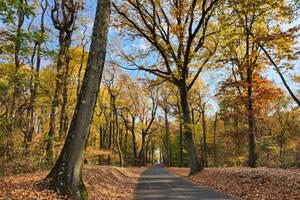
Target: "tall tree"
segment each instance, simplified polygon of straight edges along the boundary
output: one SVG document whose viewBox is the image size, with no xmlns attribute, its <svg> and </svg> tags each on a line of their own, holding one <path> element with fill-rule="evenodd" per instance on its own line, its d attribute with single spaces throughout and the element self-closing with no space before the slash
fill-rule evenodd
<svg viewBox="0 0 300 200">
<path fill-rule="evenodd" d="M 258 81 L 260 71 L 263 71 L 266 64 L 266 61 L 262 58 L 259 45 L 256 41 L 257 38 L 266 37 L 269 29 L 277 31 L 276 30 L 282 21 L 281 19 L 287 17 L 289 12 L 289 8 L 284 1 L 271 0 L 267 1 L 256 0 L 250 1 L 232 0 L 228 0 L 224 10 L 224 14 L 231 13 L 233 14 L 229 17 L 224 17 L 220 16 L 220 21 L 225 22 L 228 26 L 223 29 L 230 41 L 231 42 L 225 42 L 228 47 L 222 48 L 225 60 L 233 66 L 232 72 L 236 83 L 240 82 L 240 85 L 236 84 L 238 92 L 243 96 L 243 91 L 248 95 L 243 100 L 247 109 L 248 131 L 248 149 L 249 154 L 248 159 L 248 165 L 251 167 L 256 167 L 257 163 L 256 138 L 255 140 L 256 130 L 256 124 L 254 103 L 255 99 L 253 98 L 255 77 Z"/>
<path fill-rule="evenodd" d="M 34 121 L 36 101 L 37 96 L 38 82 L 39 75 L 41 66 L 42 52 L 42 47 L 45 42 L 45 22 L 44 22 L 47 9 L 48 9 L 48 0 L 43 0 L 40 2 L 40 6 L 42 10 L 40 22 L 40 30 L 35 33 L 37 37 L 34 42 L 34 48 L 33 53 L 31 57 L 31 67 L 34 71 L 32 76 L 30 80 L 31 80 L 30 86 L 30 98 L 27 113 L 28 116 L 27 129 L 24 135 L 24 145 L 25 151 L 27 150 L 28 146 L 28 142 L 31 142 L 34 130 Z M 36 56 L 36 63 L 34 68 L 34 59 Z"/>
<path fill-rule="evenodd" d="M 97 4 L 91 43 L 87 65 L 79 97 L 68 134 L 62 151 L 56 163 L 47 177 L 50 179 L 50 187 L 64 194 L 70 194 L 79 199 L 87 199 L 87 193 L 82 178 L 81 172 L 84 156 L 84 152 L 88 138 L 89 128 L 92 118 L 98 95 L 105 59 L 107 39 L 110 18 L 111 6 L 111 0 L 99 0 Z"/>
<path fill-rule="evenodd" d="M 182 110 L 182 116 L 184 129 L 183 130 L 189 153 L 189 165 L 192 173 L 199 171 L 201 167 L 197 157 L 191 126 L 190 108 L 188 102 L 188 94 L 195 81 L 199 76 L 202 70 L 209 61 L 212 55 L 215 51 L 216 46 L 214 42 L 207 42 L 208 38 L 213 36 L 215 31 L 210 20 L 216 7 L 218 0 L 199 1 L 195 0 L 181 1 L 156 1 L 152 0 L 147 2 L 128 0 L 123 0 L 113 3 L 115 9 L 120 16 L 120 21 L 119 25 L 123 25 L 130 33 L 130 35 L 134 35 L 147 41 L 150 46 L 151 51 L 158 52 L 163 64 L 159 65 L 155 64 L 145 67 L 140 63 L 135 60 L 134 56 L 121 55 L 138 70 L 143 70 L 170 82 L 177 86 L 180 94 L 180 103 Z M 146 56 L 148 53 L 148 49 L 146 53 L 142 55 Z"/>
<path fill-rule="evenodd" d="M 69 66 L 69 49 L 71 45 L 74 28 L 77 12 L 80 6 L 79 2 L 71 0 L 63 1 L 58 0 L 54 0 L 54 4 L 51 10 L 51 18 L 54 26 L 59 32 L 59 52 L 57 56 L 56 73 L 56 82 L 54 95 L 52 99 L 51 111 L 50 116 L 48 137 L 47 142 L 46 149 L 47 157 L 46 155 L 47 162 L 52 163 L 53 161 L 53 142 L 55 134 L 56 124 L 56 116 L 57 108 L 59 105 L 60 96 L 62 92 L 62 86 L 65 92 L 66 83 L 64 83 L 67 78 L 67 73 Z M 64 106 L 62 112 L 66 112 Z"/>
</svg>

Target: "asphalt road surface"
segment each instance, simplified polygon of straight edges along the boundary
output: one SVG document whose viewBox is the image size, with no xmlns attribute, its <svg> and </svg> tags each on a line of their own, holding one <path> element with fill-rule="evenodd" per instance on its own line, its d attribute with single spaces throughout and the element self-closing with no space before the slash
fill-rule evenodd
<svg viewBox="0 0 300 200">
<path fill-rule="evenodd" d="M 224 200 L 235 199 L 220 192 L 215 191 L 209 188 L 196 185 L 181 177 L 171 174 L 164 168 L 160 165 L 155 166 L 150 168 L 143 173 L 140 178 L 137 186 L 135 192 L 135 200 L 162 200 L 185 199 L 190 200 L 188 199 L 199 200 Z"/>
</svg>

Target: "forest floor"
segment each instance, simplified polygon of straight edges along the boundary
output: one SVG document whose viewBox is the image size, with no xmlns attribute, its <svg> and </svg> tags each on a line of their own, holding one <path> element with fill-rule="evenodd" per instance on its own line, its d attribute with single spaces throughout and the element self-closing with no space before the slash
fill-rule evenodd
<svg viewBox="0 0 300 200">
<path fill-rule="evenodd" d="M 83 170 L 83 176 L 86 186 L 88 190 L 90 200 L 106 200 L 127 199 L 125 200 L 133 199 L 134 195 L 134 190 L 137 184 L 139 176 L 146 168 L 126 168 L 99 166 L 86 166 Z M 12 199 L 37 200 L 43 200 L 68 199 L 68 197 L 62 196 L 50 190 L 40 188 L 39 185 L 40 181 L 47 175 L 47 172 L 38 172 L 36 173 L 29 173 L 16 175 L 12 176 L 0 177 L 0 199 L 8 200 Z"/>
<path fill-rule="evenodd" d="M 300 200 L 300 169 L 285 169 L 263 168 L 258 168 L 254 169 L 248 168 L 207 168 L 189 177 L 190 168 L 168 168 L 168 171 L 174 174 L 184 177 L 201 186 L 209 186 L 214 189 L 243 200 Z"/>
</svg>

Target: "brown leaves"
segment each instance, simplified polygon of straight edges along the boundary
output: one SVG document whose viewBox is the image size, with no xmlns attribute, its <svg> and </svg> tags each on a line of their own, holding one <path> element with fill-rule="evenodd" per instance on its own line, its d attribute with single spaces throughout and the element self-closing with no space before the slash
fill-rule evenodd
<svg viewBox="0 0 300 200">
<path fill-rule="evenodd" d="M 300 199 L 300 170 L 294 169 L 282 169 L 260 168 L 255 169 L 247 168 L 211 168 L 205 169 L 194 175 L 188 177 L 189 169 L 186 168 L 182 169 L 172 168 L 168 171 L 183 176 L 187 176 L 187 178 L 196 183 L 202 185 L 207 185 L 212 187 L 215 189 L 239 198 L 240 199 L 250 200 L 256 199 L 275 200 L 296 200 Z"/>
<path fill-rule="evenodd" d="M 144 171 L 145 168 L 127 168 L 109 167 L 93 166 L 89 166 L 84 168 L 83 172 L 84 180 L 88 190 L 89 194 L 89 199 L 93 200 L 120 199 L 132 199 L 134 195 L 134 190 L 140 173 Z M 55 192 L 41 187 L 41 181 L 47 174 L 47 172 L 40 172 L 36 173 L 30 173 L 12 176 L 2 177 L 0 179 L 0 199 L 8 200 L 12 199 L 37 200 L 54 200 L 71 199 L 65 196 L 62 196 Z"/>
<path fill-rule="evenodd" d="M 88 189 L 89 195 L 89 200 L 110 199 L 127 199 L 125 200 L 133 199 L 134 194 L 134 190 L 136 186 L 138 178 L 139 178 L 139 174 L 145 170 L 145 168 L 130 168 L 108 167 L 101 166 L 95 167 L 89 167 L 84 168 L 83 173 L 85 182 Z"/>
<path fill-rule="evenodd" d="M 68 199 L 67 197 L 58 195 L 58 194 L 51 190 L 43 189 L 38 186 L 39 182 L 43 179 L 46 174 L 45 172 L 40 172 L 36 173 L 31 173 L 13 176 L 5 177 L 0 178 L 0 199 L 16 199 L 45 200 L 49 200 Z"/>
</svg>

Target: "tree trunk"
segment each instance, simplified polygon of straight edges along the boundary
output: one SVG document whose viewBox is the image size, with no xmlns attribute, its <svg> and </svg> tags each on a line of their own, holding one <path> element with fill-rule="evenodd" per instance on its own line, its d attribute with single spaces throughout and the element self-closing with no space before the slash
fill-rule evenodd
<svg viewBox="0 0 300 200">
<path fill-rule="evenodd" d="M 46 148 L 46 159 L 47 163 L 52 163 L 53 159 L 53 142 L 55 134 L 56 124 L 56 114 L 57 108 L 59 105 L 59 99 L 61 94 L 62 86 L 62 79 L 64 74 L 61 71 L 64 66 L 66 66 L 69 48 L 71 44 L 72 33 L 65 33 L 62 29 L 59 34 L 60 47 L 60 51 L 59 51 L 56 69 L 56 76 L 55 91 L 54 96 L 52 101 L 51 110 L 50 116 L 49 129 Z"/>
<path fill-rule="evenodd" d="M 202 122 L 203 138 L 203 162 L 204 166 L 202 167 L 208 167 L 207 149 L 207 129 L 206 125 L 205 112 L 205 105 L 202 105 L 201 113 L 202 117 Z"/>
<path fill-rule="evenodd" d="M 50 179 L 50 187 L 59 191 L 63 194 L 70 194 L 79 199 L 87 199 L 87 193 L 82 179 L 81 172 L 84 156 L 84 152 L 88 138 L 89 128 L 98 95 L 105 60 L 106 47 L 111 5 L 111 0 L 98 0 L 95 18 L 91 43 L 90 52 L 82 86 L 68 134 L 62 151 L 55 165 L 47 177 Z"/>
<path fill-rule="evenodd" d="M 238 116 L 235 115 L 235 131 L 237 135 L 237 155 L 238 165 L 240 165 L 239 157 L 241 156 L 241 136 L 239 128 L 239 125 Z"/>
<path fill-rule="evenodd" d="M 179 126 L 180 141 L 180 148 L 179 146 L 180 150 L 180 167 L 183 167 L 183 139 L 182 128 L 182 124 L 181 121 Z"/>
<path fill-rule="evenodd" d="M 159 158 L 160 163 L 164 162 L 163 161 L 162 156 L 162 147 L 160 145 Z"/>
<path fill-rule="evenodd" d="M 112 97 L 112 99 L 113 111 L 115 116 L 115 120 L 116 140 L 117 147 L 119 158 L 119 163 L 120 167 L 123 167 L 123 156 L 121 147 L 120 142 L 120 134 L 118 118 L 117 109 L 116 107 L 115 96 L 114 97 L 111 93 Z"/>
<path fill-rule="evenodd" d="M 49 129 L 46 147 L 46 159 L 47 163 L 51 164 L 53 160 L 53 142 L 55 134 L 56 124 L 55 125 L 56 119 L 56 112 L 59 102 L 60 90 L 61 88 L 60 83 L 59 76 L 56 76 L 56 82 L 55 91 L 51 107 L 50 119 L 49 124 Z M 60 73 L 60 70 L 57 69 L 57 73 Z M 57 67 L 58 69 L 58 66 Z"/>
<path fill-rule="evenodd" d="M 103 145 L 103 129 L 101 125 L 100 124 L 99 133 L 99 147 L 100 151 L 104 146 Z"/>
<path fill-rule="evenodd" d="M 166 148 L 167 154 L 166 156 L 167 160 L 166 160 L 168 168 L 169 167 L 171 167 L 171 162 L 172 164 L 171 158 L 172 160 L 171 155 L 171 147 L 170 136 L 169 125 L 168 116 L 168 112 L 167 108 L 164 109 L 165 121 L 165 126 L 166 142 Z"/>
<path fill-rule="evenodd" d="M 111 151 L 113 144 L 113 138 L 112 140 L 113 134 L 113 113 L 112 102 L 112 98 L 110 95 L 110 105 L 109 120 L 109 129 L 108 142 L 108 146 Z"/>
<path fill-rule="evenodd" d="M 126 161 L 127 158 L 127 152 L 128 138 L 128 130 L 126 126 L 125 139 L 124 144 L 125 142 L 124 147 L 124 157 Z"/>
<path fill-rule="evenodd" d="M 213 146 L 214 150 L 213 148 L 214 158 L 214 167 L 216 167 L 216 134 L 217 122 L 218 118 L 218 114 L 216 111 L 214 123 L 213 134 L 213 139 L 214 137 L 213 142 Z"/>
<path fill-rule="evenodd" d="M 136 118 L 132 117 L 132 128 L 131 126 L 132 137 L 133 151 L 134 165 L 137 166 L 138 162 L 137 147 L 136 141 L 135 128 L 135 119 Z"/>
<path fill-rule="evenodd" d="M 68 117 L 67 113 L 68 95 L 68 86 L 69 68 L 69 64 L 70 60 L 69 55 L 69 51 L 66 56 L 66 60 L 65 64 L 64 75 L 62 85 L 62 95 L 63 99 L 60 116 L 60 120 L 59 135 L 59 139 L 65 138 L 66 133 L 68 128 Z"/>
<path fill-rule="evenodd" d="M 143 129 L 142 132 L 142 140 L 141 149 L 139 153 L 139 166 L 143 166 L 145 161 L 144 162 L 145 148 L 145 133 Z"/>
<path fill-rule="evenodd" d="M 295 163 L 296 167 L 300 169 L 300 152 L 299 149 L 296 153 L 296 162 Z"/>
<path fill-rule="evenodd" d="M 191 170 L 191 172 L 189 173 L 193 174 L 201 170 L 202 167 L 199 164 L 198 157 L 197 159 L 196 153 L 196 149 L 195 147 L 193 135 L 191 127 L 191 122 L 190 111 L 188 101 L 188 91 L 185 85 L 183 85 L 179 87 L 180 95 L 180 99 L 182 111 L 183 125 L 184 129 L 183 132 L 187 146 L 189 154 L 189 166 Z"/>
<path fill-rule="evenodd" d="M 195 131 L 195 125 L 194 127 L 195 123 L 195 118 L 194 113 L 194 109 L 192 109 L 191 112 L 191 118 L 193 126 L 192 125 L 192 129 L 194 140 L 196 138 Z"/>
<path fill-rule="evenodd" d="M 254 117 L 252 101 L 252 86 L 248 86 L 248 119 L 249 137 L 249 167 L 255 168 L 256 166 L 256 153 L 254 129 Z"/>
<path fill-rule="evenodd" d="M 255 122 L 253 105 L 252 92 L 252 78 L 253 72 L 252 68 L 250 64 L 250 60 L 249 49 L 250 48 L 249 43 L 249 35 L 247 32 L 246 39 L 246 48 L 247 76 L 247 114 L 248 118 L 249 142 L 248 140 L 249 147 L 248 166 L 254 168 L 256 167 L 256 154 L 255 135 L 254 133 L 255 129 Z"/>
</svg>

